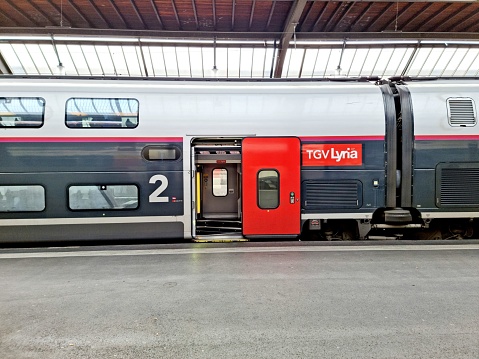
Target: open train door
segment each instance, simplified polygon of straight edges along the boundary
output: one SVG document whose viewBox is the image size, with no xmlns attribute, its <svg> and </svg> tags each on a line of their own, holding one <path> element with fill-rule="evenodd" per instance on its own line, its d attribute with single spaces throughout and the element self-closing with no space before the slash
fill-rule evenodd
<svg viewBox="0 0 479 359">
<path fill-rule="evenodd" d="M 300 140 L 294 137 L 256 137 L 252 138 L 245 138 L 242 143 L 242 175 L 243 233 L 244 237 L 294 237 L 300 234 L 301 229 L 300 212 L 300 153 L 301 149 Z"/>
</svg>

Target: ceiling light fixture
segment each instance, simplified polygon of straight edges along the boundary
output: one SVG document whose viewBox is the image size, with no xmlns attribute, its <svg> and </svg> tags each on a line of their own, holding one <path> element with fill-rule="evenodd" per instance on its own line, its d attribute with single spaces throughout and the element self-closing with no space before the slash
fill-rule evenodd
<svg viewBox="0 0 479 359">
<path fill-rule="evenodd" d="M 212 70 L 213 72 L 213 76 L 217 77 L 216 76 L 218 69 L 216 63 L 216 37 L 214 37 L 213 48 L 213 66 Z"/>
<path fill-rule="evenodd" d="M 56 46 L 54 37 L 55 36 L 51 35 L 51 39 L 52 45 L 58 61 L 57 70 L 58 68 L 58 74 L 62 76 L 64 76 L 66 72 L 65 73 L 65 68 L 62 63 Z"/>
</svg>

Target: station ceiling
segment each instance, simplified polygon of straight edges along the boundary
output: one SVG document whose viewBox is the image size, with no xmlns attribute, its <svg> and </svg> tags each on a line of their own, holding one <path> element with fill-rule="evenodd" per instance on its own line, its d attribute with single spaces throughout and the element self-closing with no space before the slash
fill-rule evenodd
<svg viewBox="0 0 479 359">
<path fill-rule="evenodd" d="M 264 78 L 274 77 L 293 78 L 303 77 L 360 76 L 479 76 L 479 1 L 351 1 L 297 0 L 2 0 L 0 4 L 0 72 L 7 74 L 30 75 L 53 75 L 60 74 L 94 76 L 118 76 Z"/>
</svg>

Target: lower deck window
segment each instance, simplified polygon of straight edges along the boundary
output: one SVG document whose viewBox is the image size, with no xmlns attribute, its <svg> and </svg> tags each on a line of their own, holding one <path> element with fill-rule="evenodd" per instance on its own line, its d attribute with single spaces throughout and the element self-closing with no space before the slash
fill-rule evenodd
<svg viewBox="0 0 479 359">
<path fill-rule="evenodd" d="M 138 187 L 135 185 L 77 185 L 68 187 L 69 205 L 70 210 L 115 210 L 134 209 L 138 208 Z"/>
<path fill-rule="evenodd" d="M 0 186 L 0 212 L 42 212 L 45 208 L 45 190 L 43 186 L 39 185 L 27 185 L 23 186 Z"/>
</svg>

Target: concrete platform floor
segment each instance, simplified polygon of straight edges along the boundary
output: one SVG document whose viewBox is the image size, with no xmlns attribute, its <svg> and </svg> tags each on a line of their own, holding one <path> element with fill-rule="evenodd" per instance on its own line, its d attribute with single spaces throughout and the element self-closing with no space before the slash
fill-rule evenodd
<svg viewBox="0 0 479 359">
<path fill-rule="evenodd" d="M 185 244 L 48 248 L 0 248 L 0 359 L 42 358 L 55 359 L 84 358 L 239 358 L 479 358 L 479 244 L 475 242 L 458 242 L 417 244 L 347 243 L 338 245 L 330 243 L 283 242 L 275 243 Z"/>
</svg>

